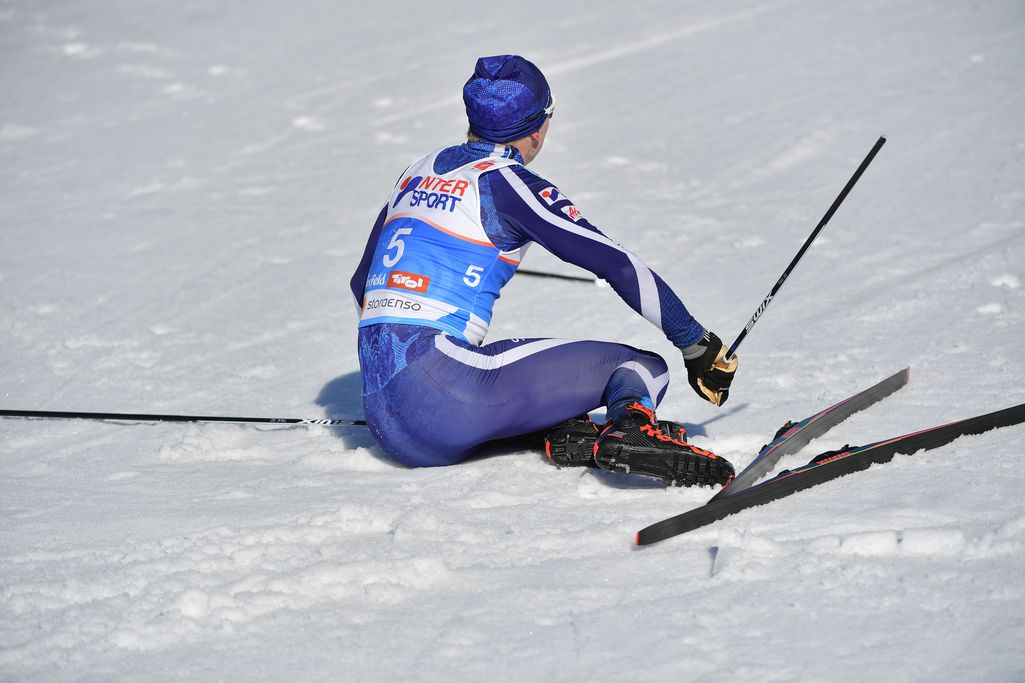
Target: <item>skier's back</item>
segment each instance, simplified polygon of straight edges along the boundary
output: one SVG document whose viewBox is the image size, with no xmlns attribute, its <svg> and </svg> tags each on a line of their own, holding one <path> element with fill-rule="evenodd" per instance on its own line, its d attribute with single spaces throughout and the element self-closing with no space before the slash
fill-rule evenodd
<svg viewBox="0 0 1025 683">
<path fill-rule="evenodd" d="M 517 55 L 481 58 L 463 90 L 471 130 L 467 143 L 435 151 L 414 163 L 403 173 L 378 217 L 351 285 L 360 313 L 359 348 L 366 419 L 376 439 L 391 457 L 410 466 L 448 465 L 463 461 L 487 440 L 549 430 L 549 455 L 558 465 L 588 464 L 610 469 L 639 472 L 683 484 L 726 483 L 734 473 L 727 461 L 684 442 L 679 427 L 657 421 L 653 412 L 668 387 L 668 366 L 658 354 L 608 342 L 543 339 L 513 339 L 482 345 L 500 289 L 512 277 L 526 248 L 535 241 L 562 259 L 603 277 L 627 304 L 660 329 L 682 352 L 693 389 L 717 406 L 726 400 L 737 361 L 725 362 L 722 342 L 697 322 L 667 284 L 634 255 L 602 234 L 553 183 L 525 169 L 542 148 L 555 107 L 546 79 L 534 65 Z M 579 416 L 602 405 L 607 406 L 606 425 L 601 431 Z"/>
</svg>

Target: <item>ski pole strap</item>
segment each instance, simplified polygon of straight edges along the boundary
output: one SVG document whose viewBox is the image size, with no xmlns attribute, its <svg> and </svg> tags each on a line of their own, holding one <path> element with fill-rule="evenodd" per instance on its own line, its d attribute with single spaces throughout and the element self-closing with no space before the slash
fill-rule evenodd
<svg viewBox="0 0 1025 683">
<path fill-rule="evenodd" d="M 747 324 L 730 347 L 725 356 L 726 360 L 730 360 L 743 340 L 773 299 L 819 233 L 829 221 L 850 192 L 886 141 L 885 136 L 881 136 L 844 187 L 813 231 L 772 289 L 759 306 Z"/>
</svg>

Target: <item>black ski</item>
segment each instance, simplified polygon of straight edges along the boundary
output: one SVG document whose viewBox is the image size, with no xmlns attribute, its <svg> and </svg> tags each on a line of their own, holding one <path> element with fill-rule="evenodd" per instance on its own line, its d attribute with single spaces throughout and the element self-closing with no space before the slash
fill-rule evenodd
<svg viewBox="0 0 1025 683">
<path fill-rule="evenodd" d="M 809 443 L 852 415 L 885 398 L 907 384 L 910 377 L 910 368 L 905 368 L 877 384 L 798 423 L 788 422 L 780 428 L 771 442 L 763 446 L 754 460 L 729 484 L 720 490 L 711 500 L 715 500 L 732 496 L 749 487 L 774 468 L 776 464 L 783 456 L 796 453 Z"/>
<path fill-rule="evenodd" d="M 943 446 L 961 436 L 978 434 L 997 428 L 1009 426 L 1025 422 L 1025 403 L 1013 407 L 859 447 L 846 446 L 842 449 L 817 456 L 806 465 L 791 471 L 785 471 L 768 480 L 745 489 L 731 496 L 712 500 L 700 507 L 656 523 L 638 532 L 636 539 L 638 545 L 651 544 L 706 525 L 744 509 L 769 502 L 847 474 L 868 468 L 871 464 L 888 462 L 897 454 L 910 454 Z"/>
</svg>

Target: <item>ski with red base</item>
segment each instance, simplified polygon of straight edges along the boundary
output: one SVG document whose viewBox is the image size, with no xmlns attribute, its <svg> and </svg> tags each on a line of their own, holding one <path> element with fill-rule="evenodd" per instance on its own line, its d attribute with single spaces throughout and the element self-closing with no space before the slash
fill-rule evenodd
<svg viewBox="0 0 1025 683">
<path fill-rule="evenodd" d="M 937 448 L 965 435 L 972 435 L 1025 422 L 1025 403 L 1009 408 L 858 447 L 845 446 L 841 449 L 821 454 L 802 467 L 783 472 L 765 481 L 742 490 L 730 496 L 714 498 L 702 506 L 659 522 L 639 531 L 636 537 L 637 545 L 648 545 L 707 525 L 741 510 L 770 502 L 822 483 L 869 467 L 873 464 L 889 462 L 896 454 L 910 455 L 919 451 Z"/>
<path fill-rule="evenodd" d="M 729 484 L 720 490 L 711 500 L 732 496 L 749 487 L 773 469 L 778 461 L 784 456 L 796 453 L 809 443 L 854 414 L 876 403 L 906 385 L 910 378 L 910 368 L 905 368 L 873 386 L 797 423 L 789 421 L 780 428 L 771 442 L 763 446 L 756 458 Z"/>
</svg>

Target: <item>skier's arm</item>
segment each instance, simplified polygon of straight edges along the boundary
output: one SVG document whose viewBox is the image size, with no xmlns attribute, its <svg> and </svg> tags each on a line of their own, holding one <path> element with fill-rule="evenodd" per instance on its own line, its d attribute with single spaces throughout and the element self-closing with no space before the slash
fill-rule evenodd
<svg viewBox="0 0 1025 683">
<path fill-rule="evenodd" d="M 607 237 L 580 215 L 571 202 L 543 179 L 520 167 L 509 167 L 487 175 L 496 211 L 517 238 L 536 242 L 561 259 L 588 270 L 606 281 L 629 306 L 662 330 L 673 344 L 682 349 L 699 342 L 705 329 L 689 312 L 680 299 L 664 281 L 635 255 Z"/>
<path fill-rule="evenodd" d="M 371 263 L 383 226 L 387 213 L 387 205 L 381 209 L 367 243 L 360 263 L 350 281 L 350 287 L 354 297 L 356 307 L 358 312 L 362 310 L 364 291 Z"/>
<path fill-rule="evenodd" d="M 681 350 L 687 368 L 689 383 L 698 395 L 716 405 L 722 405 L 728 398 L 730 384 L 737 368 L 736 357 L 726 363 L 724 356 L 726 350 L 719 338 L 696 321 L 679 298 L 662 279 L 633 254 L 608 238 L 585 219 L 571 202 L 545 180 L 520 167 L 509 167 L 488 175 L 488 196 L 509 234 L 503 236 L 511 243 L 496 246 L 508 247 L 519 246 L 516 242 L 530 240 L 541 244 L 557 257 L 586 269 L 607 281 L 628 305 L 662 330 L 668 339 Z"/>
</svg>

